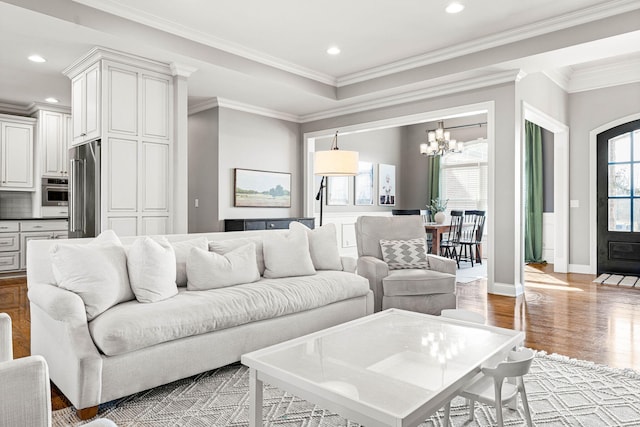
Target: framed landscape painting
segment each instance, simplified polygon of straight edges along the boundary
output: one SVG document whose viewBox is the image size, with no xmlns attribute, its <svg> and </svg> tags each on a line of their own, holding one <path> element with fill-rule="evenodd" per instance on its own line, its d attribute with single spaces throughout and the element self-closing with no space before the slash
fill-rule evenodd
<svg viewBox="0 0 640 427">
<path fill-rule="evenodd" d="M 234 207 L 291 207 L 291 174 L 287 173 L 234 168 Z"/>
<path fill-rule="evenodd" d="M 379 164 L 378 172 L 379 190 L 378 194 L 379 196 L 379 205 L 395 206 L 396 186 L 395 165 Z"/>
</svg>

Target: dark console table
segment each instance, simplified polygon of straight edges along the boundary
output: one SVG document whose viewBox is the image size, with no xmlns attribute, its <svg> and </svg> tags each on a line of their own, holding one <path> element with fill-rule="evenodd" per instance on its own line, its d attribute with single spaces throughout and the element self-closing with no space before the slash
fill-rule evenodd
<svg viewBox="0 0 640 427">
<path fill-rule="evenodd" d="M 294 221 L 299 222 L 312 229 L 315 227 L 315 218 L 252 218 L 248 219 L 224 219 L 225 228 L 225 232 L 232 231 L 258 230 L 281 229 L 288 229 L 290 223 Z"/>
</svg>

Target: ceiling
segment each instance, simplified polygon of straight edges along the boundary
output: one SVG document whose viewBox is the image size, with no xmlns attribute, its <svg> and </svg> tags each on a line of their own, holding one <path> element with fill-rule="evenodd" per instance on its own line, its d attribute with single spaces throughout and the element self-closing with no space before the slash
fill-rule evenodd
<svg viewBox="0 0 640 427">
<path fill-rule="evenodd" d="M 602 75 L 612 79 L 611 64 L 629 70 L 610 85 L 640 78 L 640 1 L 634 0 L 473 0 L 459 0 L 467 7 L 455 16 L 444 12 L 448 0 L 348 0 L 326 0 L 319 2 L 292 0 L 186 0 L 179 2 L 154 0 L 0 0 L 0 104 L 26 106 L 50 96 L 57 97 L 62 105 L 70 105 L 70 83 L 61 71 L 95 46 L 102 46 L 196 69 L 189 78 L 189 102 L 192 107 L 213 102 L 244 107 L 296 121 L 307 121 L 435 94 L 443 88 L 470 87 L 515 79 L 523 73 L 545 72 L 569 92 L 604 84 Z M 25 58 L 36 52 L 48 60 L 42 64 L 33 64 Z M 340 46 L 341 54 L 333 56 L 326 54 L 328 46 Z"/>
</svg>

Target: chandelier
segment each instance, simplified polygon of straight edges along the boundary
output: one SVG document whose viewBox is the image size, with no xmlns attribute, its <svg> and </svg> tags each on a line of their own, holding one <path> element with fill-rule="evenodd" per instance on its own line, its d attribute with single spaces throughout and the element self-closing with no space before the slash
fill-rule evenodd
<svg viewBox="0 0 640 427">
<path fill-rule="evenodd" d="M 426 131 L 428 136 L 427 142 L 420 144 L 420 154 L 427 156 L 440 156 L 449 153 L 459 153 L 463 151 L 463 143 L 450 138 L 450 132 L 445 130 L 443 121 L 439 121 L 437 129 L 429 131 L 429 130 Z"/>
</svg>

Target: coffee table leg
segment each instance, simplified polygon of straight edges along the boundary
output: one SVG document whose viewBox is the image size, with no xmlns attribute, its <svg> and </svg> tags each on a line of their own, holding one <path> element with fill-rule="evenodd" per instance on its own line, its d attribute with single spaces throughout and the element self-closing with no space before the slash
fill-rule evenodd
<svg viewBox="0 0 640 427">
<path fill-rule="evenodd" d="M 250 395 L 249 418 L 249 427 L 255 427 L 262 426 L 263 398 L 263 382 L 257 378 L 257 370 L 250 368 L 249 376 L 250 374 L 249 389 Z"/>
</svg>

